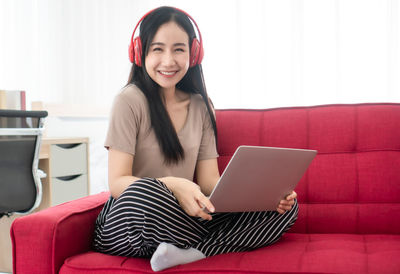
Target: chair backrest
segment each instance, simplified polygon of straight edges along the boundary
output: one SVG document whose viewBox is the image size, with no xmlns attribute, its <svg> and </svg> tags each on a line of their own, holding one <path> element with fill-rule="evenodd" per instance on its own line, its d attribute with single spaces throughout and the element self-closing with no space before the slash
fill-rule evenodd
<svg viewBox="0 0 400 274">
<path fill-rule="evenodd" d="M 29 213 L 40 204 L 42 195 L 40 178 L 37 173 L 39 160 L 39 155 L 43 126 L 43 120 L 47 115 L 47 111 L 0 110 L 0 217 L 4 215 L 8 215 L 12 213 Z"/>
</svg>

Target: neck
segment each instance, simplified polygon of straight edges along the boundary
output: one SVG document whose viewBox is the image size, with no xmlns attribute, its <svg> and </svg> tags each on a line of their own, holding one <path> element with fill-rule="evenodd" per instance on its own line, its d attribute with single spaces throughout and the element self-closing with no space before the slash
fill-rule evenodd
<svg viewBox="0 0 400 274">
<path fill-rule="evenodd" d="M 165 105 L 170 105 L 182 102 L 188 100 L 190 96 L 187 94 L 179 90 L 174 87 L 175 88 L 165 89 L 161 89 L 161 96 L 163 101 Z"/>
<path fill-rule="evenodd" d="M 176 97 L 176 88 L 174 87 L 172 88 L 167 88 L 169 89 L 162 88 L 161 91 L 161 95 L 165 103 L 175 102 L 177 100 Z"/>
</svg>

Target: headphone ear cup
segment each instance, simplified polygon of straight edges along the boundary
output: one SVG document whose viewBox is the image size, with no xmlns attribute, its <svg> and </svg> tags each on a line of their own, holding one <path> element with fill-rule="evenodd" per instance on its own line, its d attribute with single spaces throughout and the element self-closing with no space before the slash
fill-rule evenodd
<svg viewBox="0 0 400 274">
<path fill-rule="evenodd" d="M 142 45 L 140 37 L 136 37 L 131 45 L 130 54 L 132 51 L 132 59 L 130 55 L 130 58 L 131 62 L 136 64 L 138 67 L 142 66 L 141 57 L 142 49 Z"/>
<path fill-rule="evenodd" d="M 196 65 L 201 64 L 201 62 L 203 58 L 204 53 L 203 52 L 203 48 L 202 48 L 200 43 L 197 38 L 194 38 L 192 42 L 190 56 L 190 67 L 194 67 Z"/>
<path fill-rule="evenodd" d="M 134 63 L 134 50 L 133 43 L 130 43 L 128 51 L 129 55 L 129 59 L 131 63 Z"/>
</svg>

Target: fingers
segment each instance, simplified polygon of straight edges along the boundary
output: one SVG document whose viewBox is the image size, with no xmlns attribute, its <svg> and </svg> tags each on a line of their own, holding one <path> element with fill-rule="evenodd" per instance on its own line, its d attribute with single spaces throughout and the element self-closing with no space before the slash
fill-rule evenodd
<svg viewBox="0 0 400 274">
<path fill-rule="evenodd" d="M 198 217 L 199 217 L 205 220 L 212 220 L 212 216 L 204 211 L 205 210 L 201 209 L 197 212 L 199 213 L 195 216 Z"/>
<path fill-rule="evenodd" d="M 206 212 L 213 212 L 215 211 L 214 207 L 207 197 L 206 197 L 201 192 L 191 199 L 185 202 L 183 208 L 186 212 L 189 215 L 195 217 L 199 217 L 205 220 L 211 220 L 212 216 Z"/>
<path fill-rule="evenodd" d="M 294 191 L 293 191 L 288 195 L 286 196 L 286 200 L 288 201 L 291 200 L 295 200 L 293 199 L 297 198 L 297 193 Z"/>
<path fill-rule="evenodd" d="M 287 207 L 287 206 L 291 206 L 293 205 L 295 201 L 293 200 L 288 200 L 290 201 L 285 200 L 281 200 L 279 204 L 280 205 Z"/>
<path fill-rule="evenodd" d="M 207 220 L 211 220 L 212 219 L 211 215 L 207 213 L 207 211 L 213 213 L 215 210 L 214 206 L 212 204 L 209 199 L 202 194 L 197 198 L 197 202 L 198 204 L 200 209 L 201 209 L 197 216 Z M 206 210 L 206 211 L 204 210 L 205 208 Z"/>
<path fill-rule="evenodd" d="M 276 210 L 278 213 L 283 214 L 286 212 L 286 211 L 278 207 Z"/>
<path fill-rule="evenodd" d="M 209 199 L 202 194 L 198 199 L 199 204 L 203 209 L 203 207 L 209 211 L 209 212 L 213 213 L 215 210 L 214 206 L 212 204 Z"/>
<path fill-rule="evenodd" d="M 205 220 L 212 220 L 212 216 L 204 211 L 203 207 L 196 203 L 195 203 L 192 208 L 191 208 L 185 211 L 191 216 L 194 217 L 199 217 Z"/>
<path fill-rule="evenodd" d="M 180 205 L 185 212 L 190 216 L 196 217 L 200 217 L 206 220 L 211 220 L 213 217 L 203 210 L 206 209 L 210 212 L 214 212 L 214 207 L 209 200 L 201 191 L 199 186 L 196 184 L 187 180 L 179 179 L 177 183 L 174 186 L 172 190 Z"/>
<path fill-rule="evenodd" d="M 281 199 L 280 204 L 285 205 L 293 205 L 294 203 L 294 199 L 297 198 L 297 193 L 293 191 L 290 194 L 285 197 L 286 198 L 282 200 Z"/>
<path fill-rule="evenodd" d="M 284 200 L 281 200 L 277 208 L 277 211 L 281 214 L 285 213 L 286 211 L 290 211 L 295 202 L 294 199 L 297 198 L 297 193 L 293 191 L 288 195 L 286 196 Z"/>
<path fill-rule="evenodd" d="M 283 213 L 287 211 L 290 211 L 292 209 L 292 205 L 294 204 L 282 205 L 284 204 L 279 204 L 277 208 L 277 210 L 279 213 Z"/>
</svg>

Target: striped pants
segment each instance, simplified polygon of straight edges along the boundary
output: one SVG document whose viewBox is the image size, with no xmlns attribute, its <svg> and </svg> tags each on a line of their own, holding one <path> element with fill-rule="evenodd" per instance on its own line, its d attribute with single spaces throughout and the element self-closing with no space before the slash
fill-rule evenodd
<svg viewBox="0 0 400 274">
<path fill-rule="evenodd" d="M 144 178 L 131 184 L 121 195 L 118 199 L 109 198 L 96 221 L 95 237 L 93 242 L 95 249 L 101 252 L 114 255 L 138 257 L 150 257 L 161 242 L 169 243 L 181 248 L 196 248 L 208 256 L 231 252 L 246 251 L 269 245 L 279 240 L 283 233 L 290 229 L 297 218 L 298 208 L 297 200 L 291 210 L 283 214 L 274 211 L 227 213 L 212 213 L 212 221 L 204 220 L 198 217 L 191 217 L 183 211 L 174 195 L 161 181 L 148 178 Z"/>
</svg>

